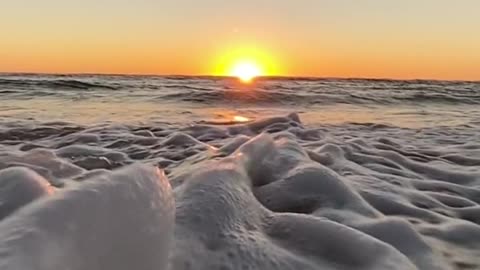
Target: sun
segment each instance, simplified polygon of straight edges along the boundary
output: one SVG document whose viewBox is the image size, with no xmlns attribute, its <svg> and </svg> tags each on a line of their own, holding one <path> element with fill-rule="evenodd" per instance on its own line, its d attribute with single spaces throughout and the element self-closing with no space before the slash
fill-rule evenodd
<svg viewBox="0 0 480 270">
<path fill-rule="evenodd" d="M 278 57 L 273 57 L 278 55 L 273 49 L 261 46 L 260 44 L 235 43 L 235 42 L 230 44 L 221 44 L 216 48 L 211 56 L 211 62 L 207 61 L 209 67 L 207 67 L 210 71 L 206 71 L 210 74 L 217 76 L 223 76 L 236 77 L 241 82 L 245 84 L 253 83 L 255 78 L 265 76 L 277 76 L 285 73 L 285 71 L 282 67 L 282 63 Z"/>
<path fill-rule="evenodd" d="M 230 75 L 239 78 L 242 82 L 247 83 L 251 82 L 254 78 L 258 77 L 263 75 L 262 69 L 259 65 L 252 61 L 240 61 L 233 64 L 230 74 Z"/>
</svg>

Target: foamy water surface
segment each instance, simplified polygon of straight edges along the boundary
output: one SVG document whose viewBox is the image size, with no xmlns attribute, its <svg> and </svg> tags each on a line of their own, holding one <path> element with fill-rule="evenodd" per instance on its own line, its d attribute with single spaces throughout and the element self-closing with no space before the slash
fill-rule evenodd
<svg viewBox="0 0 480 270">
<path fill-rule="evenodd" d="M 2 75 L 0 81 L 0 235 L 0 269 L 275 269 L 480 269 L 480 83 L 468 82 L 262 78 L 249 86 L 227 78 L 186 77 Z"/>
</svg>

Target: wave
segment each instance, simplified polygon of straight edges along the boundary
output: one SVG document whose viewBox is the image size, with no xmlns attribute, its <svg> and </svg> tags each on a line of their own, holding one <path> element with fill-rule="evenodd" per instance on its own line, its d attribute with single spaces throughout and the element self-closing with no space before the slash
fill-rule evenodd
<svg viewBox="0 0 480 270">
<path fill-rule="evenodd" d="M 182 101 L 196 103 L 202 103 L 217 102 L 229 104 L 229 103 L 274 104 L 318 105 L 348 104 L 351 105 L 386 105 L 409 104 L 435 103 L 438 104 L 480 104 L 480 96 L 477 92 L 470 95 L 448 94 L 443 94 L 434 92 L 428 93 L 420 93 L 416 92 L 410 93 L 389 93 L 382 95 L 376 95 L 361 93 L 307 93 L 303 92 L 297 93 L 293 93 L 290 91 L 278 91 L 256 90 L 252 91 L 236 90 L 201 90 L 197 89 L 192 91 L 185 91 L 162 95 L 155 99 Z"/>
<path fill-rule="evenodd" d="M 82 97 L 86 99 L 95 97 L 94 91 L 106 91 L 105 97 L 118 97 L 127 100 L 141 97 L 145 100 L 175 102 L 202 103 L 216 102 L 222 104 L 242 103 L 246 104 L 299 105 L 297 106 L 343 104 L 360 105 L 445 104 L 480 104 L 480 84 L 473 82 L 455 82 L 433 81 L 404 81 L 361 79 L 327 79 L 305 78 L 260 78 L 253 84 L 248 86 L 240 85 L 233 78 L 173 76 L 165 77 L 143 76 L 139 77 L 127 76 L 31 76 L 0 76 L 0 94 L 13 96 L 20 95 L 26 97 L 44 95 L 52 95 L 64 98 L 71 99 L 76 91 L 87 92 Z"/>
<path fill-rule="evenodd" d="M 287 94 L 279 92 L 257 91 L 250 91 L 232 90 L 230 91 L 191 91 L 168 94 L 158 97 L 158 99 L 174 100 L 179 101 L 198 103 L 220 102 L 223 103 L 269 103 L 276 104 L 280 103 L 282 104 L 295 102 L 299 103 L 306 102 L 301 100 L 300 96 L 292 97 Z"/>
<path fill-rule="evenodd" d="M 19 88 L 27 87 L 32 88 L 37 87 L 55 89 L 60 89 L 64 90 L 71 89 L 78 90 L 101 89 L 107 89 L 114 90 L 118 88 L 109 85 L 97 83 L 81 81 L 79 80 L 70 80 L 58 79 L 54 80 L 42 79 L 0 79 L 0 87 L 4 87 L 7 86 Z"/>
</svg>

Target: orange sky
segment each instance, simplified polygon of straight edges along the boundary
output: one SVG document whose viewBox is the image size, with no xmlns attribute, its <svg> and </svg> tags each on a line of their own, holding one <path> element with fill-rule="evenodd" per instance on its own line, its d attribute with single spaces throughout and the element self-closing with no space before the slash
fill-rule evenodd
<svg viewBox="0 0 480 270">
<path fill-rule="evenodd" d="M 480 80 L 480 15 L 480 1 L 473 0 L 455 1 L 444 0 L 400 1 L 364 0 L 300 0 L 296 1 L 266 0 L 222 1 L 218 0 L 192 1 L 183 0 L 171 1 L 140 0 L 135 2 L 124 0 L 91 0 L 77 1 L 43 0 L 21 0 L 0 2 L 0 72 L 88 73 L 185 74 L 199 75 L 226 74 L 227 68 L 224 60 L 233 61 L 237 58 L 253 58 L 267 67 L 267 75 L 358 77 L 457 79 Z"/>
</svg>

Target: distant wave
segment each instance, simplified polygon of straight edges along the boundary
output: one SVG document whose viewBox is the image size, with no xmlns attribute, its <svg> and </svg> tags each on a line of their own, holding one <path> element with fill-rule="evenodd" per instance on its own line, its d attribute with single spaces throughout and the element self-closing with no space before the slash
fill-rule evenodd
<svg viewBox="0 0 480 270">
<path fill-rule="evenodd" d="M 114 90 L 116 88 L 111 86 L 98 84 L 92 83 L 88 83 L 75 80 L 59 80 L 51 82 L 52 87 L 53 86 L 62 87 L 66 87 L 80 89 L 99 88 L 103 88 L 110 89 Z"/>
<path fill-rule="evenodd" d="M 51 80 L 39 79 L 41 80 L 23 79 L 0 79 L 0 87 L 2 88 L 6 86 L 21 87 L 45 87 L 55 89 L 76 89 L 80 90 L 97 89 L 101 88 L 113 90 L 117 88 L 112 86 L 102 84 L 87 82 L 76 80 L 62 80 L 64 79 Z"/>
<path fill-rule="evenodd" d="M 293 97 L 285 93 L 279 92 L 272 92 L 259 90 L 255 91 L 245 91 L 237 90 L 217 91 L 211 90 L 209 91 L 192 91 L 168 94 L 158 97 L 158 99 L 175 100 L 187 102 L 202 103 L 216 102 L 227 103 L 288 103 L 297 102 L 301 103 L 307 101 L 302 99 L 298 95 Z"/>
<path fill-rule="evenodd" d="M 222 91 L 197 91 L 186 91 L 158 96 L 157 99 L 172 100 L 197 103 L 219 102 L 224 103 L 246 103 L 279 104 L 299 104 L 312 105 L 319 104 L 323 105 L 342 104 L 358 105 L 361 104 L 365 105 L 372 104 L 370 105 L 407 104 L 433 103 L 444 104 L 480 104 L 480 96 L 477 92 L 470 95 L 456 95 L 436 93 L 408 93 L 383 95 L 379 96 L 364 94 L 348 94 L 334 95 L 326 93 L 296 93 L 277 91 L 256 90 L 254 91 L 232 90 Z"/>
<path fill-rule="evenodd" d="M 17 97 L 28 98 L 38 96 L 49 96 L 64 99 L 71 99 L 77 97 L 76 91 L 82 92 L 82 99 L 96 98 L 100 96 L 107 98 L 118 98 L 128 102 L 140 97 L 142 101 L 167 102 L 182 102 L 208 104 L 214 102 L 220 104 L 271 104 L 304 106 L 317 105 L 350 104 L 355 105 L 442 104 L 480 104 L 480 83 L 472 82 L 430 81 L 422 80 L 400 81 L 381 79 L 335 79 L 263 77 L 259 79 L 256 83 L 249 86 L 241 86 L 233 78 L 173 76 L 164 77 L 156 76 L 88 76 L 30 75 L 26 76 L 2 75 L 0 79 L 0 95 L 7 97 Z M 114 94 L 108 90 L 115 90 Z"/>
</svg>

